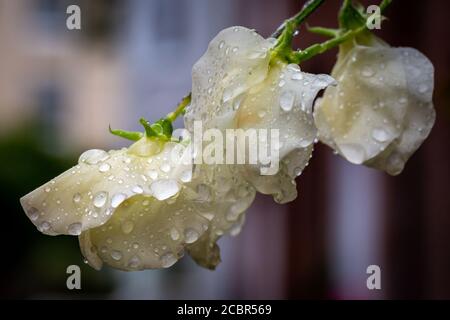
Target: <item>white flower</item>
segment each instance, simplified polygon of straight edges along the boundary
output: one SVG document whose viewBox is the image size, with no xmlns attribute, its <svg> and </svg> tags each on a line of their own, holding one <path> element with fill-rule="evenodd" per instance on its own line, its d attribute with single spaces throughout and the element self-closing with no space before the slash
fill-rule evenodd
<svg viewBox="0 0 450 320">
<path fill-rule="evenodd" d="M 21 203 L 28 216 L 41 232 L 51 235 L 64 234 L 79 235 L 81 251 L 91 266 L 99 270 L 104 263 L 121 270 L 138 270 L 150 268 L 162 268 L 171 266 L 181 257 L 186 247 L 195 252 L 194 257 L 204 266 L 214 267 L 219 261 L 210 262 L 209 248 L 214 246 L 218 236 L 226 232 L 236 224 L 253 200 L 254 192 L 238 193 L 247 185 L 244 181 L 234 178 L 228 173 L 208 175 L 213 170 L 208 167 L 198 167 L 192 173 L 192 165 L 185 157 L 191 157 L 191 153 L 179 143 L 169 142 L 164 143 L 147 138 L 143 138 L 127 149 L 107 152 L 100 150 L 90 150 L 82 154 L 78 165 L 23 197 Z M 240 206 L 237 212 L 237 220 L 223 220 L 220 216 L 226 217 L 228 212 L 237 202 Z M 222 189 L 216 190 L 206 185 L 212 176 L 225 181 L 219 184 Z M 205 238 L 215 242 L 203 249 L 197 249 L 196 242 L 206 243 Z M 224 188 L 226 184 L 230 187 L 225 193 Z"/>
<path fill-rule="evenodd" d="M 275 39 L 264 39 L 254 31 L 241 27 L 231 27 L 220 32 L 211 42 L 206 52 L 193 67 L 192 76 L 192 101 L 185 114 L 185 124 L 187 129 L 192 131 L 196 120 L 201 120 L 204 129 L 217 128 L 222 130 L 229 129 L 278 129 L 280 138 L 279 149 L 280 168 L 275 175 L 260 175 L 261 164 L 243 166 L 241 170 L 244 177 L 261 193 L 272 194 L 277 202 L 284 203 L 295 199 L 297 193 L 294 178 L 302 172 L 311 156 L 316 132 L 312 115 L 312 104 L 318 91 L 333 83 L 333 79 L 326 75 L 315 75 L 301 72 L 297 65 L 290 65 L 276 60 L 271 60 L 270 50 L 275 43 Z"/>
<path fill-rule="evenodd" d="M 322 99 L 317 101 L 314 115 L 321 141 L 327 144 L 352 163 L 365 165 L 386 171 L 392 175 L 400 174 L 406 162 L 428 135 L 434 123 L 435 115 L 432 101 L 434 68 L 431 62 L 417 50 L 410 48 L 392 48 L 374 37 L 370 46 L 357 45 L 341 53 L 332 75 L 338 82 L 337 87 L 327 88 Z"/>
</svg>

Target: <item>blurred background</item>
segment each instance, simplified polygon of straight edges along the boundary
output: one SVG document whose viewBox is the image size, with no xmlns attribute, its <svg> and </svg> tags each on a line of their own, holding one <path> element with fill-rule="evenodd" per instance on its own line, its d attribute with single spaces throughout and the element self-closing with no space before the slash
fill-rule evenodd
<svg viewBox="0 0 450 320">
<path fill-rule="evenodd" d="M 0 0 L 0 189 L 2 208 L 0 298 L 48 298 L 87 299 L 91 298 L 154 299 L 276 299 L 299 298 L 338 299 L 450 298 L 450 170 L 449 166 L 450 108 L 450 83 L 449 0 L 414 1 L 395 0 L 386 13 L 389 18 L 378 33 L 393 46 L 413 46 L 427 55 L 435 66 L 435 104 L 437 111 L 437 120 L 429 138 L 410 160 L 401 176 L 394 177 L 360 166 L 350 165 L 321 144 L 317 146 L 310 166 L 298 180 L 299 198 L 288 205 L 276 205 L 270 197 L 258 196 L 248 213 L 246 224 L 240 236 L 220 239 L 223 263 L 214 272 L 201 269 L 187 256 L 170 269 L 127 273 L 105 268 L 98 273 L 83 263 L 76 237 L 40 235 L 19 206 L 19 198 L 76 163 L 79 153 L 90 148 L 110 149 L 125 146 L 127 142 L 108 134 L 108 126 L 138 131 L 137 119 L 142 116 L 154 120 L 169 112 L 189 89 L 191 68 L 218 31 L 232 25 L 248 26 L 267 36 L 286 18 L 296 13 L 304 3 L 300 0 L 66 0 Z M 310 25 L 335 27 L 340 0 L 328 0 L 308 21 Z M 334 50 L 304 63 L 303 70 L 314 73 L 330 73 L 338 51 Z M 69 291 L 66 287 L 66 267 L 72 264 L 80 265 L 82 271 L 81 290 Z M 73 3 L 81 7 L 81 30 L 68 30 L 66 8 Z M 374 264 L 381 267 L 381 290 L 368 290 L 366 268 Z M 302 47 L 324 39 L 301 30 L 295 45 Z M 377 1 L 362 1 L 367 5 Z"/>
</svg>

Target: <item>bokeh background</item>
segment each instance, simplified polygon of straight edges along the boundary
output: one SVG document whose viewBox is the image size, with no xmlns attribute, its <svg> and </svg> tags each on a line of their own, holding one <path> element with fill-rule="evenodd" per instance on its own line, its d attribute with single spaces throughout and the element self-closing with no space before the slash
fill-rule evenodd
<svg viewBox="0 0 450 320">
<path fill-rule="evenodd" d="M 377 33 L 394 46 L 412 46 L 425 53 L 435 65 L 435 101 L 437 120 L 429 138 L 409 162 L 401 176 L 394 177 L 363 167 L 349 164 L 319 144 L 309 167 L 298 180 L 299 198 L 288 205 L 277 205 L 269 197 L 258 196 L 248 213 L 246 225 L 239 236 L 220 239 L 223 263 L 214 272 L 198 268 L 188 256 L 170 269 L 127 273 L 105 268 L 98 273 L 83 263 L 76 238 L 67 236 L 49 237 L 40 234 L 28 220 L 18 203 L 20 197 L 76 163 L 79 154 L 87 148 L 118 148 L 127 143 L 109 134 L 108 125 L 137 131 L 139 116 L 156 119 L 168 112 L 190 88 L 190 70 L 217 32 L 230 25 L 244 25 L 268 36 L 283 19 L 296 13 L 304 2 L 299 0 L 77 0 L 0 0 L 0 161 L 1 229 L 0 298 L 47 298 L 80 299 L 98 298 L 147 299 L 275 299 L 298 298 L 339 299 L 450 298 L 450 170 L 449 166 L 450 108 L 450 83 L 449 0 L 416 1 L 396 0 L 387 11 L 388 19 Z M 336 14 L 341 1 L 329 0 L 308 20 L 311 25 L 336 27 Z M 330 73 L 337 51 L 333 50 L 302 65 L 303 70 L 315 73 Z M 66 267 L 72 264 L 81 265 L 83 290 L 68 291 L 66 287 Z M 66 7 L 77 3 L 81 8 L 82 31 L 69 31 L 66 27 Z M 373 264 L 381 266 L 382 290 L 367 290 L 366 267 Z M 323 39 L 302 29 L 295 44 L 301 48 Z"/>
</svg>

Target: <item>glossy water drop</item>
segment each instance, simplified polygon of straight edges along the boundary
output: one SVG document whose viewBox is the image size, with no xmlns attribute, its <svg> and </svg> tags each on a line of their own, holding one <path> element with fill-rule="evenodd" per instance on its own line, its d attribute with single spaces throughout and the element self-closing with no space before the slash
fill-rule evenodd
<svg viewBox="0 0 450 320">
<path fill-rule="evenodd" d="M 141 259 L 137 256 L 136 255 L 131 258 L 130 259 L 128 263 L 128 267 L 133 268 L 137 268 L 139 267 L 141 263 Z"/>
<path fill-rule="evenodd" d="M 285 111 L 290 111 L 292 108 L 294 103 L 295 97 L 292 91 L 286 91 L 281 94 L 279 102 L 280 104 L 281 109 L 282 109 Z"/>
<path fill-rule="evenodd" d="M 180 187 L 176 181 L 172 179 L 162 179 L 151 183 L 150 188 L 154 197 L 160 201 L 165 200 L 175 195 L 179 192 L 180 188 Z"/>
<path fill-rule="evenodd" d="M 105 160 L 109 158 L 109 156 L 107 152 L 103 150 L 97 149 L 90 149 L 92 150 L 88 150 L 81 154 L 79 158 L 79 163 L 86 163 L 92 165 L 96 164 Z"/>
<path fill-rule="evenodd" d="M 122 259 L 122 255 L 121 251 L 115 250 L 114 249 L 111 253 L 111 258 L 117 261 L 121 260 Z"/>
<path fill-rule="evenodd" d="M 184 231 L 185 242 L 189 244 L 194 242 L 198 239 L 199 235 L 199 233 L 195 230 L 191 228 L 189 228 Z"/>
<path fill-rule="evenodd" d="M 133 187 L 132 190 L 133 193 L 139 194 L 143 193 L 144 190 L 143 190 L 142 186 L 138 185 L 137 185 Z"/>
<path fill-rule="evenodd" d="M 121 227 L 122 231 L 124 234 L 128 234 L 132 232 L 134 228 L 134 223 L 132 221 L 128 220 L 123 223 L 122 223 Z"/>
<path fill-rule="evenodd" d="M 44 221 L 39 224 L 38 229 L 40 232 L 44 232 L 49 230 L 51 228 L 51 224 L 49 222 L 45 221 Z"/>
<path fill-rule="evenodd" d="M 222 49 L 224 46 L 225 45 L 224 41 L 222 41 L 220 42 L 218 47 L 220 48 L 218 49 Z"/>
<path fill-rule="evenodd" d="M 164 268 L 168 268 L 175 264 L 177 260 L 176 256 L 172 253 L 166 253 L 160 257 L 161 262 L 161 266 Z"/>
<path fill-rule="evenodd" d="M 161 165 L 161 169 L 162 171 L 167 173 L 167 172 L 171 171 L 169 170 L 171 169 L 169 164 L 165 163 Z"/>
<path fill-rule="evenodd" d="M 76 236 L 81 234 L 82 228 L 82 224 L 80 223 L 73 223 L 68 226 L 68 233 L 71 235 L 76 235 Z"/>
<path fill-rule="evenodd" d="M 376 128 L 372 130 L 372 135 L 373 139 L 379 142 L 385 142 L 389 140 L 390 136 L 388 132 L 385 129 L 381 128 Z"/>
<path fill-rule="evenodd" d="M 293 73 L 291 77 L 292 80 L 303 80 L 303 74 L 300 72 L 295 72 L 297 73 Z"/>
<path fill-rule="evenodd" d="M 192 179 L 192 170 L 188 169 L 181 173 L 180 178 L 181 181 L 185 183 L 190 182 Z"/>
<path fill-rule="evenodd" d="M 369 66 L 364 66 L 361 71 L 362 76 L 367 77 L 372 77 L 375 73 L 373 69 Z"/>
<path fill-rule="evenodd" d="M 99 171 L 103 173 L 109 171 L 111 167 L 110 164 L 106 163 L 102 163 L 99 167 Z"/>
<path fill-rule="evenodd" d="M 79 203 L 81 201 L 81 197 L 80 193 L 75 193 L 73 196 L 73 202 L 75 203 Z"/>
<path fill-rule="evenodd" d="M 339 148 L 344 157 L 350 162 L 356 164 L 360 164 L 364 162 L 365 158 L 365 151 L 361 146 L 354 144 L 344 144 L 339 147 Z"/>
<path fill-rule="evenodd" d="M 171 239 L 175 241 L 179 239 L 180 237 L 180 235 L 177 229 L 176 228 L 172 228 L 170 231 L 170 235 Z"/>
<path fill-rule="evenodd" d="M 107 200 L 108 195 L 106 192 L 102 191 L 99 191 L 94 197 L 93 201 L 93 205 L 98 208 L 100 208 L 104 206 Z"/>
<path fill-rule="evenodd" d="M 39 215 L 39 211 L 35 207 L 31 207 L 28 211 L 28 213 L 27 211 L 29 217 L 32 221 L 36 221 L 38 219 Z"/>
<path fill-rule="evenodd" d="M 111 200 L 111 206 L 114 208 L 116 208 L 126 199 L 126 195 L 122 193 L 118 193 L 114 195 Z"/>
<path fill-rule="evenodd" d="M 158 172 L 153 170 L 151 170 L 147 173 L 148 175 L 152 180 L 156 180 L 158 177 Z"/>
</svg>

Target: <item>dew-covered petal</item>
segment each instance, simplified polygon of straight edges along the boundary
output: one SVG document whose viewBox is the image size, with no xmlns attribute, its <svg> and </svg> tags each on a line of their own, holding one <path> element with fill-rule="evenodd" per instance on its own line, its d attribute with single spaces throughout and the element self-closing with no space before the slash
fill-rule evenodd
<svg viewBox="0 0 450 320">
<path fill-rule="evenodd" d="M 362 164 L 383 170 L 393 175 L 399 174 L 410 156 L 414 153 L 428 135 L 434 123 L 435 115 L 432 100 L 434 70 L 430 61 L 417 50 L 410 48 L 393 48 L 380 44 L 372 47 L 356 46 L 339 60 L 332 74 L 338 81 L 338 86 L 328 88 L 321 100 L 316 103 L 315 112 L 315 122 L 319 130 L 320 140 L 333 148 L 349 161 L 356 164 Z"/>
<path fill-rule="evenodd" d="M 195 174 L 198 180 L 203 182 L 197 186 L 197 192 L 204 201 L 195 201 L 195 208 L 197 212 L 208 220 L 208 229 L 198 241 L 188 246 L 187 250 L 191 257 L 200 265 L 209 269 L 214 269 L 220 262 L 220 250 L 216 242 L 222 236 L 228 234 L 234 236 L 238 234 L 244 222 L 245 216 L 245 211 L 249 208 L 253 201 L 255 196 L 255 190 L 249 183 L 245 181 L 239 173 L 239 169 L 235 166 L 229 165 L 210 166 L 204 165 L 202 166 L 197 166 Z"/>
<path fill-rule="evenodd" d="M 180 177 L 184 171 L 192 169 L 190 164 L 184 164 L 179 158 L 187 156 L 182 153 L 184 149 L 181 144 L 167 142 L 161 151 L 159 144 L 144 139 L 132 145 L 130 149 L 114 150 L 108 152 L 101 150 L 89 150 L 81 155 L 78 164 L 64 173 L 21 198 L 21 203 L 28 216 L 41 232 L 51 235 L 62 234 L 78 235 L 85 230 L 101 225 L 108 220 L 119 205 L 128 198 L 138 194 L 160 196 L 155 190 L 158 183 L 170 182 L 171 190 L 165 190 L 164 198 L 176 196 L 182 184 Z"/>
<path fill-rule="evenodd" d="M 253 87 L 243 98 L 236 117 L 236 127 L 244 130 L 257 129 L 258 135 L 258 157 L 259 163 L 255 165 L 248 165 L 244 174 L 260 193 L 272 194 L 277 202 L 283 203 L 291 201 L 296 198 L 297 193 L 294 179 L 301 173 L 308 163 L 312 153 L 314 141 L 317 135 L 312 114 L 313 101 L 320 90 L 334 83 L 334 79 L 327 75 L 317 75 L 301 72 L 297 65 L 284 65 L 280 67 L 272 67 L 265 81 Z M 247 146 L 256 148 L 256 144 Z M 265 131 L 260 129 L 267 129 L 267 136 Z"/>
<path fill-rule="evenodd" d="M 273 39 L 265 39 L 252 30 L 242 27 L 232 27 L 223 30 L 211 41 L 205 54 L 197 61 L 192 70 L 192 98 L 191 105 L 186 109 L 185 120 L 186 128 L 192 132 L 194 120 L 203 120 L 203 128 L 227 128 L 238 107 L 238 102 L 235 98 L 252 86 L 259 83 L 265 79 L 268 70 L 270 57 L 268 51 L 274 44 Z"/>
<path fill-rule="evenodd" d="M 177 198 L 160 201 L 150 196 L 136 195 L 124 201 L 104 225 L 84 231 L 80 237 L 80 247 L 89 264 L 98 268 L 98 260 L 114 268 L 127 271 L 170 267 L 183 256 L 185 246 L 190 243 L 194 243 L 204 234 L 208 227 L 208 220 L 196 212 L 192 201 L 187 201 L 188 194 L 182 191 Z"/>
</svg>

